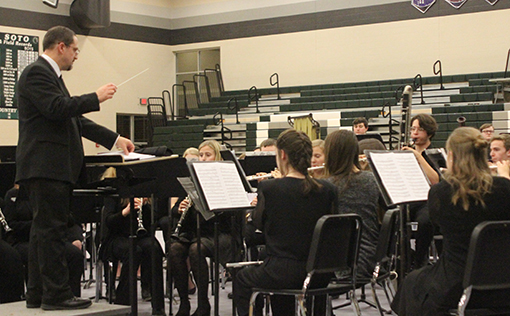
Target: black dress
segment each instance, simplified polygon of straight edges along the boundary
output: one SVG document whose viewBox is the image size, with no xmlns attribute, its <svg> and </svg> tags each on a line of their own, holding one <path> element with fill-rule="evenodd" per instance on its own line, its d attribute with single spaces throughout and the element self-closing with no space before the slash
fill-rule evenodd
<svg viewBox="0 0 510 316">
<path fill-rule="evenodd" d="M 452 186 L 444 180 L 430 188 L 428 201 L 430 216 L 433 223 L 439 227 L 443 237 L 443 252 L 438 262 L 432 266 L 428 266 L 410 273 L 397 293 L 391 307 L 399 315 L 410 315 L 414 316 L 425 315 L 435 316 L 447 314 L 448 310 L 456 307 L 463 291 L 462 283 L 470 240 L 472 232 L 476 225 L 484 221 L 493 220 L 510 220 L 510 203 L 507 198 L 510 194 L 510 181 L 504 178 L 495 177 L 492 190 L 484 199 L 486 206 L 476 205 L 472 202 L 468 211 L 463 210 L 460 206 L 453 205 L 451 201 L 452 193 Z"/>
<path fill-rule="evenodd" d="M 314 230 L 317 220 L 324 215 L 336 213 L 336 187 L 325 180 L 321 180 L 322 188 L 317 192 L 313 192 L 305 196 L 302 192 L 303 180 L 289 177 L 279 179 L 267 180 L 260 183 L 258 187 L 258 200 L 257 207 L 253 214 L 255 226 L 263 232 L 266 242 L 267 257 L 261 266 L 245 268 L 238 273 L 234 287 L 234 295 L 240 316 L 248 315 L 249 301 L 252 287 L 271 288 L 301 288 L 306 275 L 306 264 Z M 275 297 L 272 300 L 273 315 L 294 315 L 292 297 L 288 300 Z M 260 308 L 255 312 L 260 314 Z"/>
</svg>

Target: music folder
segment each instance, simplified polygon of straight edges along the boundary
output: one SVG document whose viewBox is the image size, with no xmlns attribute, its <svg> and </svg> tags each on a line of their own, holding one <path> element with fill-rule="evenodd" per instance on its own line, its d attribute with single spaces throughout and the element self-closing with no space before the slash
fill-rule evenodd
<svg viewBox="0 0 510 316">
<path fill-rule="evenodd" d="M 394 151 L 372 150 L 365 150 L 364 152 L 368 160 L 370 166 L 374 174 L 379 187 L 387 206 L 391 206 L 413 202 L 424 201 L 428 200 L 428 192 L 430 188 L 430 183 L 412 151 Z"/>
<path fill-rule="evenodd" d="M 254 208 L 251 205 L 241 179 L 241 176 L 238 171 L 235 164 L 231 161 L 217 161 L 211 162 L 189 161 L 188 164 L 192 180 L 194 183 L 201 201 L 202 201 L 206 211 L 215 212 L 230 211 L 234 211 Z"/>
</svg>

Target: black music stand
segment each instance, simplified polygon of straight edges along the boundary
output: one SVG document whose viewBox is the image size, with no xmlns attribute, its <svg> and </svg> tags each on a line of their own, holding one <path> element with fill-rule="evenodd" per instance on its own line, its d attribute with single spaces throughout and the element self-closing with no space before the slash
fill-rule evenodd
<svg viewBox="0 0 510 316">
<path fill-rule="evenodd" d="M 105 181 L 93 182 L 87 184 L 85 189 L 103 191 L 108 198 L 115 198 L 120 197 L 129 198 L 131 207 L 130 216 L 130 234 L 129 251 L 130 273 L 130 290 L 131 316 L 136 316 L 138 312 L 136 279 L 136 267 L 134 267 L 134 240 L 136 236 L 134 201 L 134 197 L 150 197 L 154 200 L 151 208 L 152 226 L 154 225 L 154 207 L 157 203 L 157 198 L 166 198 L 185 194 L 176 178 L 189 176 L 188 170 L 186 166 L 185 159 L 174 156 L 160 157 L 150 159 L 125 162 L 119 161 L 117 156 L 100 156 L 103 158 L 98 158 L 98 156 L 86 156 L 85 161 L 87 164 L 87 172 L 90 179 L 98 179 L 108 167 L 115 167 L 117 171 L 117 178 L 109 179 Z M 153 267 L 157 264 L 153 260 Z M 154 287 L 156 282 L 152 282 Z M 151 232 L 155 231 L 151 228 Z"/>
<path fill-rule="evenodd" d="M 400 219 L 400 274 L 403 279 L 409 270 L 408 256 L 410 251 L 409 238 L 407 231 L 407 224 L 409 203 L 413 202 L 426 201 L 428 198 L 428 193 L 430 186 L 429 181 L 419 164 L 412 151 L 403 151 L 364 150 L 364 152 L 376 179 L 377 184 L 388 207 L 398 206 L 401 214 Z"/>
<path fill-rule="evenodd" d="M 231 161 L 223 161 L 205 162 L 189 161 L 188 165 L 192 180 L 194 183 L 199 197 L 205 208 L 202 212 L 212 212 L 216 215 L 217 213 L 243 211 L 254 208 L 248 199 L 242 179 L 243 177 L 239 172 L 235 164 Z M 215 246 L 214 257 L 215 264 L 214 279 L 214 315 L 219 316 L 219 248 L 218 223 L 217 216 L 214 216 L 214 242 Z M 197 245 L 200 257 L 201 255 L 199 215 L 197 211 Z M 227 187 L 229 190 L 229 195 L 225 194 Z M 218 199 L 217 196 L 222 196 L 222 199 Z"/>
</svg>

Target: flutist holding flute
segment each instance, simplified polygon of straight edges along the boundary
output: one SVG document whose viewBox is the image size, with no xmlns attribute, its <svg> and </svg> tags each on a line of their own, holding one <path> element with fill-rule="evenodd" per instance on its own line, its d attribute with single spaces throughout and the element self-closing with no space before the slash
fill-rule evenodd
<svg viewBox="0 0 510 316">
<path fill-rule="evenodd" d="M 102 250 L 100 254 L 103 260 L 107 260 L 111 262 L 122 261 L 122 268 L 119 282 L 115 292 L 115 304 L 126 305 L 130 305 L 129 294 L 129 258 L 130 220 L 132 217 L 135 222 L 136 232 L 134 256 L 134 264 L 136 267 L 141 266 L 141 276 L 142 298 L 146 300 L 151 300 L 152 308 L 152 315 L 164 315 L 164 303 L 163 280 L 162 262 L 164 254 L 159 244 L 149 232 L 151 219 L 150 200 L 145 198 L 134 198 L 134 209 L 136 213 L 133 217 L 129 216 L 131 212 L 131 206 L 128 200 L 124 199 L 120 201 L 113 199 L 109 199 L 105 200 L 105 214 L 106 234 Z M 155 274 L 152 276 L 152 245 L 154 244 L 156 248 L 154 252 L 156 257 L 154 261 L 158 263 L 154 268 Z"/>
</svg>

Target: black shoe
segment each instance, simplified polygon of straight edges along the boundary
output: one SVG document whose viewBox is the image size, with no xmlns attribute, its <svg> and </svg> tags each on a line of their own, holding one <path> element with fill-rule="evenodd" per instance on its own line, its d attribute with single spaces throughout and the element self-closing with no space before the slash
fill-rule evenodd
<svg viewBox="0 0 510 316">
<path fill-rule="evenodd" d="M 163 311 L 165 310 L 157 309 L 155 310 L 153 310 L 151 315 L 154 316 L 166 316 L 165 312 Z"/>
<path fill-rule="evenodd" d="M 48 304 L 42 303 L 40 307 L 44 310 L 66 310 L 83 309 L 88 307 L 92 305 L 92 304 L 91 300 L 74 297 L 57 303 L 52 304 Z"/>
<path fill-rule="evenodd" d="M 211 307 L 208 301 L 207 304 L 201 304 L 204 306 L 199 306 L 191 316 L 210 316 L 211 311 Z"/>
<path fill-rule="evenodd" d="M 152 299 L 151 293 L 150 290 L 146 289 L 142 289 L 142 294 L 141 292 L 142 298 L 145 301 L 151 301 Z"/>
<path fill-rule="evenodd" d="M 191 308 L 189 300 L 183 299 L 181 298 L 179 309 L 175 316 L 190 316 L 190 310 Z"/>
<path fill-rule="evenodd" d="M 39 301 L 31 301 L 27 300 L 26 303 L 26 307 L 30 309 L 35 308 L 39 308 L 41 307 L 41 303 L 40 299 Z"/>
</svg>

